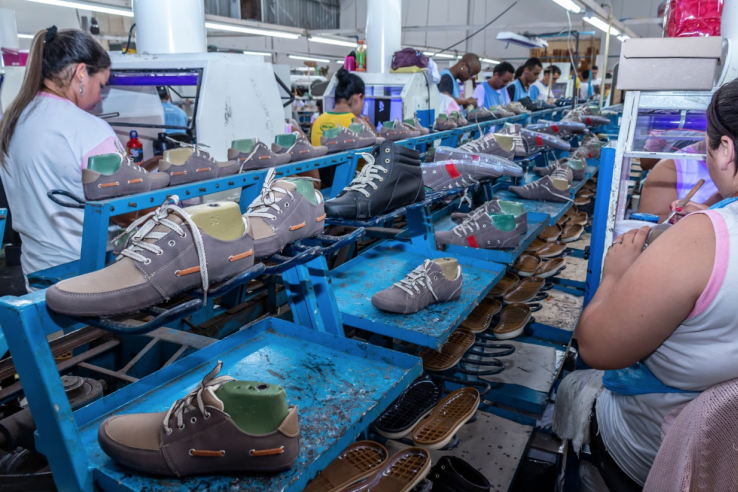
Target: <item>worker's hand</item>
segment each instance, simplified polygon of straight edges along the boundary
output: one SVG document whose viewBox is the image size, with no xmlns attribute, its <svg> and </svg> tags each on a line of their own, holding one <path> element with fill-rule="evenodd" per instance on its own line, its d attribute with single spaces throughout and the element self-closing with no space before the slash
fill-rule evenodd
<svg viewBox="0 0 738 492">
<path fill-rule="evenodd" d="M 609 249 L 606 256 L 603 269 L 603 278 L 608 277 L 619 280 L 636 260 L 643 250 L 650 227 L 644 227 L 639 229 L 634 229 L 622 235 L 617 237 Z"/>
<path fill-rule="evenodd" d="M 465 106 L 469 106 L 470 105 L 476 107 L 477 107 L 478 104 L 477 99 L 473 98 L 469 98 L 463 101 Z"/>
<path fill-rule="evenodd" d="M 673 224 L 677 222 L 686 216 L 690 214 L 698 211 L 707 210 L 709 207 L 706 205 L 690 201 L 683 207 L 679 207 L 680 200 L 676 200 L 671 203 L 670 210 L 672 211 L 676 210 L 677 213 L 675 215 L 669 222 Z"/>
</svg>

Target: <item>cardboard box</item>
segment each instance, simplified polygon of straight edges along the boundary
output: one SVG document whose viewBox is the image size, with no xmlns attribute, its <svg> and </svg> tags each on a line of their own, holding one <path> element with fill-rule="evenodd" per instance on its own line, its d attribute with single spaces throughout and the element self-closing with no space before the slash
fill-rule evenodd
<svg viewBox="0 0 738 492">
<path fill-rule="evenodd" d="M 640 38 L 628 39 L 622 43 L 617 88 L 621 90 L 642 90 L 646 91 L 663 90 L 711 90 L 714 86 L 717 65 L 722 51 L 722 39 L 718 37 L 691 37 L 689 38 Z"/>
</svg>

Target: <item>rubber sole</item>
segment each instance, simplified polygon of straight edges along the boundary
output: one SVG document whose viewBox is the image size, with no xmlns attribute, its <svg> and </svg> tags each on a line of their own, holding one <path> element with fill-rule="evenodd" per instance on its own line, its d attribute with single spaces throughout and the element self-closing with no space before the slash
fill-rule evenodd
<svg viewBox="0 0 738 492">
<path fill-rule="evenodd" d="M 414 443 L 418 446 L 426 449 L 435 450 L 444 448 L 451 441 L 458 430 L 475 415 L 481 399 L 477 389 L 470 387 L 463 387 L 451 393 L 441 400 L 427 419 L 419 424 L 413 432 L 412 438 Z"/>
</svg>

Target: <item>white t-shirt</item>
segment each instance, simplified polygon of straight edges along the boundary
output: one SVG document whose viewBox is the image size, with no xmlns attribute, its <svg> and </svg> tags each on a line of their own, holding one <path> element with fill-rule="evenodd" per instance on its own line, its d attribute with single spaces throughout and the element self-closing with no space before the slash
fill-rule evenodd
<svg viewBox="0 0 738 492">
<path fill-rule="evenodd" d="M 543 84 L 540 80 L 536 80 L 532 85 L 532 86 L 536 86 L 539 90 L 537 97 L 538 100 L 547 101 L 548 97 L 549 87 Z M 550 96 L 553 97 L 553 91 Z"/>
<path fill-rule="evenodd" d="M 21 265 L 25 275 L 80 259 L 84 210 L 65 208 L 51 201 L 46 195 L 50 189 L 63 189 L 84 199 L 81 172 L 90 156 L 117 152 L 123 148 L 111 127 L 104 121 L 84 111 L 68 100 L 40 91 L 36 98 L 21 114 L 11 141 L 5 167 L 0 166 L 0 178 L 3 182 L 13 219 L 13 229 L 21 235 L 22 243 Z"/>
</svg>

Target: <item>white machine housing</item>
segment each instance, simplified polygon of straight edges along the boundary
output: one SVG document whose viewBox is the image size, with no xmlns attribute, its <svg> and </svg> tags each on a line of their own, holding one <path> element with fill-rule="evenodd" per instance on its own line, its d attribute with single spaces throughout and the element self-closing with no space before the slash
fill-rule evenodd
<svg viewBox="0 0 738 492">
<path fill-rule="evenodd" d="M 375 101 L 387 101 L 390 105 L 391 119 L 398 118 L 403 119 L 412 118 L 418 110 L 438 109 L 440 105 L 438 88 L 426 71 L 411 73 L 386 73 L 352 72 L 364 80 L 366 88 L 364 114 L 371 116 L 374 114 L 373 106 Z M 335 105 L 335 95 L 336 79 L 335 74 L 331 79 L 324 94 L 324 112 L 332 110 Z M 384 122 L 374 120 L 375 124 Z"/>
<path fill-rule="evenodd" d="M 232 140 L 256 137 L 265 142 L 272 142 L 275 136 L 284 132 L 285 117 L 272 65 L 259 56 L 227 53 L 206 53 L 147 55 L 111 53 L 113 75 L 120 73 L 136 73 L 143 80 L 147 74 L 153 78 L 159 70 L 201 70 L 199 95 L 193 120 L 196 142 L 209 146 L 210 155 L 219 160 L 225 160 Z M 105 118 L 110 123 L 131 123 L 131 126 L 113 126 L 121 141 L 127 142 L 130 130 L 136 129 L 144 146 L 144 158 L 149 159 L 153 154 L 152 143 L 163 129 L 139 127 L 135 124 L 164 125 L 164 113 L 155 85 L 110 85 L 104 90 L 102 102 L 93 110 L 94 114 L 102 115 L 119 112 L 117 117 Z M 178 93 L 189 96 L 195 96 L 196 87 L 175 87 Z M 172 90 L 171 95 L 175 102 L 178 98 Z"/>
</svg>

